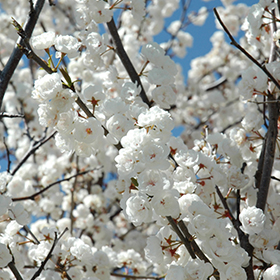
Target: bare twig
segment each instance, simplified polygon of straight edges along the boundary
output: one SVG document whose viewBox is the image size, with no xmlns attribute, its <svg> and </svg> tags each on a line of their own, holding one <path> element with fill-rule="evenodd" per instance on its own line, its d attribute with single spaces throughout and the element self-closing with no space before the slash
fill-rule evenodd
<svg viewBox="0 0 280 280">
<path fill-rule="evenodd" d="M 9 82 L 21 58 L 23 54 L 19 48 L 15 46 L 15 48 L 2 72 L 0 74 L 0 109 L 1 107 L 5 92 L 7 88 Z M 34 10 L 29 12 L 29 17 L 26 24 L 25 25 L 24 29 L 28 37 L 30 38 L 38 19 L 40 13 L 43 7 L 45 0 L 38 0 L 35 5 Z M 20 39 L 19 42 L 20 45 L 23 44 L 23 39 Z"/>
<path fill-rule="evenodd" d="M 37 279 L 35 278 L 39 277 L 45 266 L 48 261 L 52 256 L 53 251 L 55 247 L 60 239 L 68 229 L 67 227 L 61 234 L 58 238 L 57 235 L 56 231 L 55 233 L 55 238 L 52 246 L 45 260 L 42 262 L 40 267 L 39 268 L 37 272 L 36 270 L 36 272 L 31 279 L 32 280 Z"/>
<path fill-rule="evenodd" d="M 74 218 L 73 213 L 75 206 L 75 202 L 74 198 L 76 183 L 77 185 L 77 180 L 78 176 L 76 176 L 71 189 L 70 191 L 71 193 L 71 201 L 70 218 L 71 223 L 70 226 L 70 232 L 72 236 L 73 230 Z M 76 156 L 76 174 L 80 173 L 79 172 L 79 158 L 80 157 Z"/>
<path fill-rule="evenodd" d="M 23 225 L 25 226 L 23 227 L 26 232 L 30 234 L 35 241 L 36 244 L 40 244 L 40 242 L 29 228 L 27 225 Z"/>
<path fill-rule="evenodd" d="M 3 142 L 6 149 L 7 157 L 8 164 L 7 165 L 7 172 L 10 173 L 11 160 L 10 159 L 10 152 L 5 140 L 5 136 L 3 139 Z"/>
<path fill-rule="evenodd" d="M 183 220 L 180 220 L 178 224 L 180 228 L 185 235 L 187 239 L 191 240 L 191 246 L 193 250 L 198 257 L 205 262 L 210 263 L 212 266 L 214 270 L 213 277 L 216 279 L 220 279 L 219 271 L 213 265 L 203 252 L 201 250 L 195 241 L 192 237 L 187 228 Z"/>
<path fill-rule="evenodd" d="M 225 25 L 221 19 L 216 9 L 217 8 L 214 8 L 214 12 L 217 18 L 217 19 L 229 37 L 231 41 L 231 44 L 235 46 L 238 49 L 248 58 L 256 65 L 266 74 L 279 90 L 280 90 L 280 86 L 278 82 L 266 68 L 265 65 L 260 64 L 257 60 L 253 57 L 243 48 L 237 43 Z"/>
<path fill-rule="evenodd" d="M 256 206 L 264 211 L 265 209 L 271 176 L 274 160 L 276 144 L 277 137 L 278 131 L 278 126 L 277 128 L 279 113 L 279 107 L 277 103 L 269 103 L 267 107 L 268 107 L 269 117 L 269 124 L 264 143 L 263 142 L 264 148 L 260 157 L 263 164 L 258 170 L 261 176 L 258 184 L 259 190 L 257 196 L 257 202 Z M 269 95 L 268 100 L 274 99 L 273 95 Z"/>
<path fill-rule="evenodd" d="M 166 217 L 173 229 L 176 233 L 185 246 L 192 258 L 195 259 L 196 255 L 202 260 L 211 264 L 213 267 L 215 271 L 213 275 L 216 280 L 220 279 L 219 273 L 216 268 L 212 265 L 210 261 L 204 254 L 194 240 L 194 239 L 189 232 L 187 228 L 182 220 L 177 225 L 174 220 L 171 216 Z"/>
<path fill-rule="evenodd" d="M 215 185 L 216 191 L 225 209 L 227 210 L 230 217 L 232 223 L 238 234 L 240 242 L 241 247 L 247 252 L 250 258 L 249 264 L 248 266 L 244 268 L 246 272 L 248 280 L 254 280 L 254 276 L 252 264 L 253 249 L 254 249 L 252 245 L 249 242 L 249 236 L 244 234 L 244 233 L 240 228 L 241 224 L 238 217 L 235 219 L 231 212 L 225 199 L 219 189 L 217 185 L 216 187 Z"/>
<path fill-rule="evenodd" d="M 165 53 L 167 54 L 174 44 L 174 41 L 178 34 L 180 30 L 181 30 L 189 24 L 192 22 L 188 21 L 187 24 L 185 21 L 187 17 L 187 12 L 189 7 L 191 3 L 191 0 L 188 0 L 186 3 L 185 0 L 181 0 L 181 10 L 180 25 L 176 31 L 172 34 L 171 35 L 170 33 L 171 37 L 167 46 L 165 49 Z M 167 30 L 165 31 L 169 33 Z"/>
<path fill-rule="evenodd" d="M 231 212 L 231 211 L 227 203 L 225 198 L 223 196 L 220 190 L 216 184 L 215 188 L 218 195 L 225 209 L 228 213 L 228 214 L 230 217 L 230 219 L 233 223 L 233 225 L 236 220 Z"/>
<path fill-rule="evenodd" d="M 40 195 L 52 187 L 57 184 L 60 184 L 61 182 L 68 181 L 81 175 L 84 175 L 96 169 L 91 169 L 89 170 L 88 170 L 78 173 L 67 178 L 62 179 L 52 183 L 43 189 L 29 196 L 16 198 L 12 198 L 12 201 L 18 201 L 29 200 L 27 199 L 33 200 L 39 195 Z"/>
<path fill-rule="evenodd" d="M 17 280 L 23 280 L 23 279 L 20 273 L 16 267 L 13 261 L 11 261 L 8 265 L 8 266 L 14 275 Z"/>
<path fill-rule="evenodd" d="M 145 92 L 139 76 L 136 71 L 127 54 L 120 39 L 113 17 L 111 21 L 107 23 L 107 26 L 109 30 L 113 40 L 115 47 L 116 53 L 117 53 L 133 83 L 137 83 L 138 84 L 136 85 L 141 87 L 140 97 L 142 98 L 143 102 L 147 104 L 150 108 L 151 105 L 149 101 Z"/>
<path fill-rule="evenodd" d="M 162 276 L 141 276 L 143 275 L 139 276 L 131 275 L 123 274 L 111 273 L 111 276 L 123 278 L 128 279 L 150 279 L 159 280 L 163 278 Z"/>
<path fill-rule="evenodd" d="M 242 116 L 242 118 L 236 121 L 235 122 L 228 125 L 220 131 L 222 132 L 220 133 L 225 133 L 226 131 L 227 130 L 232 127 L 236 125 L 240 124 L 243 118 Z"/>
<path fill-rule="evenodd" d="M 275 180 L 280 181 L 280 179 L 275 177 L 276 176 L 271 176 L 271 179 Z"/>
<path fill-rule="evenodd" d="M 26 161 L 32 154 L 34 154 L 37 149 L 38 149 L 47 142 L 53 137 L 54 137 L 57 132 L 58 131 L 54 131 L 49 137 L 45 138 L 45 135 L 43 138 L 38 141 L 36 141 L 30 149 L 21 160 L 15 168 L 11 173 L 11 175 L 14 175 L 19 169 Z"/>
<path fill-rule="evenodd" d="M 30 8 L 30 16 L 34 11 L 34 5 L 33 0 L 29 0 Z"/>
<path fill-rule="evenodd" d="M 5 118 L 24 118 L 24 115 L 22 114 L 10 114 L 5 112 L 1 112 L 0 115 L 0 119 Z"/>
<path fill-rule="evenodd" d="M 177 225 L 174 220 L 171 216 L 168 216 L 166 217 L 169 222 L 171 226 L 178 236 L 185 246 L 187 250 L 192 258 L 193 259 L 197 258 L 191 247 L 189 239 L 184 236 Z"/>
<path fill-rule="evenodd" d="M 261 153 L 257 172 L 260 175 L 258 185 L 259 190 L 257 196 L 257 202 L 255 206 L 265 211 L 265 209 L 272 171 L 274 161 L 276 145 L 278 130 L 279 104 L 276 99 L 271 93 L 273 89 L 271 82 L 269 85 L 267 100 L 268 102 L 267 107 L 269 119 L 267 132 L 265 137 L 265 141 L 262 142 L 264 146 Z M 269 63 L 275 61 L 277 56 L 276 53 L 276 45 L 273 39 L 273 34 L 276 30 L 275 11 L 272 10 L 273 20 L 270 26 L 271 28 L 271 46 L 269 59 Z"/>
<path fill-rule="evenodd" d="M 221 77 L 217 80 L 210 84 L 204 86 L 203 89 L 203 90 L 208 91 L 210 91 L 214 89 L 227 82 L 227 78 L 222 76 L 223 77 Z"/>
<path fill-rule="evenodd" d="M 49 74 L 51 74 L 55 72 L 55 71 L 52 70 L 40 57 L 36 55 L 32 49 L 33 48 L 27 49 L 23 47 L 24 46 L 19 45 L 20 50 L 25 54 L 27 58 L 34 61 Z"/>
</svg>

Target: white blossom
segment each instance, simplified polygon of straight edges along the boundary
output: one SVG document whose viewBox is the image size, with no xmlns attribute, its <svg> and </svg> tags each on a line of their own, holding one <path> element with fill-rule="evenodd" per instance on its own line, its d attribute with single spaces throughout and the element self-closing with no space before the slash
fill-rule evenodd
<svg viewBox="0 0 280 280">
<path fill-rule="evenodd" d="M 242 225 L 240 228 L 246 233 L 249 234 L 256 234 L 260 233 L 263 229 L 266 218 L 262 210 L 253 206 L 254 207 L 250 207 L 243 209 L 239 216 L 240 221 Z"/>
<path fill-rule="evenodd" d="M 2 268 L 8 265 L 12 260 L 12 254 L 11 256 L 10 252 L 5 244 L 0 243 L 0 267 Z"/>
<path fill-rule="evenodd" d="M 55 44 L 55 32 L 51 31 L 48 31 L 36 36 L 32 36 L 31 39 L 31 43 L 34 48 L 40 50 L 47 49 L 51 47 L 51 46 Z"/>
</svg>

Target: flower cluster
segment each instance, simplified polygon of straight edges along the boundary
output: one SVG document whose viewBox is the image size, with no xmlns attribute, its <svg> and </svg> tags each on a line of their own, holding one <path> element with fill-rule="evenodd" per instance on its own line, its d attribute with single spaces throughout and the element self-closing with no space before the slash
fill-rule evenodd
<svg viewBox="0 0 280 280">
<path fill-rule="evenodd" d="M 154 274 L 166 279 L 244 279 L 248 278 L 279 279 L 280 269 L 279 240 L 280 203 L 279 184 L 279 94 L 280 68 L 276 48 L 279 44 L 279 5 L 268 0 L 261 0 L 250 8 L 241 3 L 234 5 L 232 0 L 221 0 L 223 6 L 216 9 L 229 33 L 236 37 L 240 29 L 246 32 L 239 45 L 243 54 L 229 44 L 221 30 L 215 32 L 211 37 L 212 48 L 209 53 L 192 60 L 186 84 L 179 64 L 173 58 L 183 58 L 196 39 L 185 29 L 191 24 L 203 26 L 210 10 L 203 6 L 196 12 L 189 12 L 188 1 L 179 9 L 179 0 L 161 1 L 130 0 L 126 1 L 72 0 L 59 2 L 53 7 L 45 6 L 30 41 L 26 37 L 21 47 L 30 59 L 41 60 L 40 70 L 32 66 L 16 70 L 3 99 L 0 128 L 3 167 L 0 174 L 0 279 L 25 279 L 58 279 L 105 280 L 115 277 L 130 277 L 147 278 Z M 0 27 L 1 64 L 5 65 L 16 37 L 8 29 Z M 23 21 L 22 12 L 29 13 L 30 4 L 19 0 L 12 4 L 7 1 L 0 8 Z M 167 24 L 165 20 L 177 10 L 183 10 L 180 19 Z M 170 37 L 165 42 L 156 43 L 153 37 L 163 31 Z M 175 136 L 179 125 L 184 130 L 180 137 Z M 7 16 L 0 13 L 1 22 L 7 24 Z M 221 29 L 221 20 L 217 17 L 217 28 Z"/>
</svg>

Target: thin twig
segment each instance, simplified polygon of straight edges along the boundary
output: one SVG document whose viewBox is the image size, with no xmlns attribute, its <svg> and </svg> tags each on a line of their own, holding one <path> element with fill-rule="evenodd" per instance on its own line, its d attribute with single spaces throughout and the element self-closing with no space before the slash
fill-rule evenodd
<svg viewBox="0 0 280 280">
<path fill-rule="evenodd" d="M 35 62 L 49 74 L 51 74 L 55 72 L 38 56 L 37 56 L 31 48 L 29 50 L 19 45 L 20 50 L 25 54 L 27 58 L 34 61 Z"/>
<path fill-rule="evenodd" d="M 70 191 L 71 193 L 71 201 L 70 218 L 71 223 L 70 226 L 70 233 L 72 236 L 73 230 L 74 219 L 73 212 L 75 207 L 75 203 L 74 199 L 75 189 L 77 182 L 77 180 L 78 176 L 76 176 L 71 189 Z M 76 156 L 76 169 L 77 167 L 76 174 L 80 173 L 79 172 L 79 158 L 80 157 Z"/>
<path fill-rule="evenodd" d="M 185 246 L 187 250 L 192 258 L 193 259 L 197 258 L 191 247 L 189 239 L 185 238 L 185 237 L 182 233 L 172 217 L 170 216 L 168 216 L 166 217 L 171 226 L 178 236 Z"/>
<path fill-rule="evenodd" d="M 23 227 L 26 232 L 30 234 L 35 241 L 35 242 L 37 245 L 41 243 L 40 242 L 29 228 L 27 225 L 23 225 L 25 226 Z"/>
<path fill-rule="evenodd" d="M 229 216 L 230 214 L 231 221 L 238 234 L 240 242 L 241 247 L 247 252 L 250 258 L 249 264 L 248 266 L 244 268 L 246 272 L 248 280 L 253 280 L 254 278 L 252 263 L 253 249 L 254 249 L 252 245 L 249 242 L 249 236 L 244 234 L 244 232 L 240 229 L 241 223 L 239 220 L 239 216 L 235 219 L 230 210 L 227 204 L 226 200 L 223 196 L 218 187 L 219 186 L 215 186 L 216 190 L 217 193 L 224 207 L 228 212 Z"/>
<path fill-rule="evenodd" d="M 10 173 L 11 162 L 10 157 L 10 152 L 5 140 L 5 136 L 3 139 L 3 142 L 6 150 L 7 156 L 7 162 L 8 160 L 7 168 L 7 172 Z"/>
<path fill-rule="evenodd" d="M 107 26 L 109 30 L 113 40 L 115 47 L 116 53 L 117 53 L 133 83 L 137 83 L 138 84 L 136 85 L 141 87 L 140 97 L 142 98 L 143 102 L 147 104 L 150 108 L 151 105 L 145 92 L 144 88 L 142 84 L 139 76 L 136 71 L 127 54 L 124 48 L 120 38 L 113 17 L 111 21 L 107 23 Z"/>
<path fill-rule="evenodd" d="M 269 103 L 268 105 L 269 119 L 268 130 L 266 134 L 265 140 L 263 144 L 265 148 L 261 151 L 264 153 L 260 155 L 260 159 L 263 159 L 263 165 L 261 166 L 261 170 L 257 169 L 260 173 L 261 177 L 259 181 L 259 190 L 257 194 L 257 202 L 256 206 L 264 211 L 265 210 L 271 175 L 274 161 L 276 144 L 277 139 L 278 129 L 277 124 L 278 126 L 279 109 L 277 103 Z M 267 100 L 274 99 L 273 95 L 269 95 Z"/>
<path fill-rule="evenodd" d="M 109 275 L 116 277 L 118 277 L 128 279 L 152 279 L 159 280 L 165 277 L 161 276 L 141 276 L 143 275 L 139 276 L 132 275 L 122 274 L 112 273 Z"/>
<path fill-rule="evenodd" d="M 29 0 L 30 8 L 30 17 L 34 11 L 34 5 L 33 0 Z"/>
<path fill-rule="evenodd" d="M 221 85 L 222 85 L 227 82 L 227 78 L 222 76 L 223 77 L 221 77 L 217 80 L 210 84 L 205 85 L 203 88 L 203 90 L 208 91 L 210 91 L 217 88 Z"/>
<path fill-rule="evenodd" d="M 271 176 L 271 179 L 275 180 L 280 181 L 280 179 L 275 177 L 276 176 Z"/>
<path fill-rule="evenodd" d="M 13 261 L 9 263 L 8 266 L 14 275 L 17 280 L 23 280 L 23 279 L 20 273 L 16 267 Z"/>
<path fill-rule="evenodd" d="M 11 173 L 11 175 L 15 175 L 15 174 L 20 168 L 27 160 L 32 154 L 34 154 L 37 149 L 38 149 L 47 142 L 53 137 L 54 137 L 57 132 L 58 131 L 54 131 L 50 136 L 45 139 L 45 137 L 44 137 L 38 141 L 34 143 L 33 147 L 31 148 L 30 149 L 24 156 L 15 168 Z"/>
<path fill-rule="evenodd" d="M 31 279 L 32 280 L 37 279 L 35 278 L 39 277 L 45 266 L 48 261 L 52 256 L 53 251 L 55 247 L 60 239 L 68 229 L 69 228 L 65 228 L 65 229 L 58 238 L 57 236 L 57 232 L 55 232 L 55 236 L 53 244 L 47 256 L 43 262 L 42 262 L 40 267 L 39 268 L 35 273 Z"/>
<path fill-rule="evenodd" d="M 10 80 L 23 54 L 19 48 L 15 46 L 15 48 L 2 72 L 0 74 L 0 108 L 1 108 L 4 95 Z M 25 25 L 24 29 L 28 37 L 30 38 L 38 19 L 40 13 L 42 9 L 45 2 L 45 0 L 38 0 L 35 6 L 33 11 L 30 11 L 29 17 L 26 24 Z M 23 44 L 23 39 L 19 39 L 19 44 Z"/>
<path fill-rule="evenodd" d="M 201 250 L 195 241 L 192 237 L 187 228 L 183 220 L 180 220 L 178 224 L 180 228 L 185 235 L 187 239 L 191 240 L 191 246 L 196 255 L 202 260 L 207 263 L 210 263 L 212 266 L 214 270 L 213 277 L 216 279 L 220 279 L 220 275 L 218 270 L 213 265 L 203 252 Z"/>
<path fill-rule="evenodd" d="M 5 112 L 1 112 L 0 115 L 0 119 L 5 118 L 24 118 L 24 115 L 22 114 L 10 114 Z"/>
<path fill-rule="evenodd" d="M 95 169 L 91 169 L 89 170 L 88 170 L 78 173 L 67 178 L 62 179 L 52 183 L 48 185 L 48 186 L 41 190 L 29 196 L 16 198 L 12 198 L 12 201 L 18 201 L 29 200 L 27 199 L 33 200 L 39 195 L 40 195 L 52 187 L 57 184 L 59 184 L 65 181 L 68 181 L 81 175 L 84 175 L 92 171 L 97 170 Z"/>
<path fill-rule="evenodd" d="M 166 33 L 167 31 L 171 36 L 171 37 L 169 41 L 168 45 L 165 49 L 165 53 L 167 54 L 174 44 L 174 41 L 178 34 L 181 29 L 182 31 L 183 27 L 185 27 L 190 23 L 191 23 L 190 21 L 186 23 L 185 21 L 186 17 L 188 20 L 187 13 L 188 9 L 191 3 L 191 0 L 189 0 L 186 2 L 183 0 L 181 0 L 182 7 L 181 8 L 181 16 L 179 22 L 180 20 L 180 25 L 176 31 L 173 34 L 168 32 L 166 29 Z"/>
<path fill-rule="evenodd" d="M 220 132 L 224 134 L 226 131 L 227 130 L 232 127 L 236 125 L 240 124 L 243 118 L 242 116 L 242 118 L 238 120 L 233 123 L 230 124 L 220 131 Z"/>
<path fill-rule="evenodd" d="M 229 214 L 230 219 L 238 233 L 243 233 L 240 229 L 241 224 L 238 219 L 238 216 L 236 219 L 233 215 L 228 205 L 226 200 L 222 194 L 218 186 L 216 184 L 215 188 L 218 195 L 224 207 L 227 212 L 228 216 Z"/>
<path fill-rule="evenodd" d="M 214 8 L 214 12 L 217 18 L 217 19 L 229 37 L 231 41 L 230 43 L 236 47 L 238 49 L 248 58 L 255 64 L 266 74 L 279 90 L 280 90 L 280 86 L 278 82 L 266 68 L 265 65 L 260 64 L 257 60 L 253 57 L 243 48 L 237 43 L 225 25 L 221 19 L 216 9 L 217 8 Z"/>
</svg>

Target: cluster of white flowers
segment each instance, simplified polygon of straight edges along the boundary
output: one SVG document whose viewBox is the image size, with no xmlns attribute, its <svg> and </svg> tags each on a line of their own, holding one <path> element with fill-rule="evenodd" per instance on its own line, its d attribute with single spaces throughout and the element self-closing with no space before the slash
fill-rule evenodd
<svg viewBox="0 0 280 280">
<path fill-rule="evenodd" d="M 209 53 L 192 61 L 186 86 L 179 65 L 174 62 L 173 56 L 184 57 L 193 44 L 193 37 L 183 28 L 189 24 L 203 25 L 209 13 L 206 7 L 201 7 L 198 12 L 190 12 L 184 7 L 185 15 L 165 26 L 171 41 L 159 44 L 155 42 L 153 36 L 163 31 L 166 19 L 179 9 L 179 1 L 151 1 L 138 0 L 120 1 L 82 0 L 63 1 L 56 2 L 57 8 L 43 7 L 41 25 L 36 27 L 30 41 L 37 54 L 43 55 L 45 49 L 52 74 L 30 67 L 16 70 L 3 101 L 3 110 L 10 115 L 25 113 L 24 122 L 19 118 L 0 118 L 0 137 L 7 137 L 0 147 L 9 158 L 7 172 L 0 173 L 0 279 L 15 279 L 11 272 L 16 269 L 25 279 L 31 279 L 39 269 L 42 262 L 47 261 L 38 279 L 61 279 L 104 280 L 129 272 L 144 279 L 154 273 L 167 279 L 246 279 L 249 270 L 265 279 L 280 279 L 279 231 L 280 227 L 279 161 L 280 153 L 277 135 L 274 165 L 271 176 L 277 179 L 270 184 L 265 209 L 256 207 L 259 196 L 258 178 L 265 153 L 263 147 L 268 141 L 266 135 L 270 122 L 266 100 L 267 96 L 278 102 L 279 90 L 263 70 L 267 70 L 278 82 L 280 78 L 279 60 L 269 61 L 270 43 L 279 47 L 280 33 L 268 25 L 279 12 L 276 4 L 269 0 L 262 0 L 250 8 L 241 3 L 234 5 L 232 0 L 224 0 L 217 10 L 231 34 L 236 36 L 241 27 L 247 34 L 239 43 L 266 66 L 262 69 L 228 44 L 222 31 L 217 31 L 211 36 L 212 49 Z M 16 37 L 0 26 L 1 64 L 5 64 Z M 13 7 L 5 2 L 1 7 L 9 14 L 22 17 L 22 12 L 28 13 L 27 1 L 17 0 Z M 123 46 L 103 27 L 109 26 L 118 14 L 118 34 Z M 185 128 L 180 138 L 172 135 L 177 125 L 181 125 Z M 132 66 L 126 64 L 129 58 L 139 77 L 133 79 Z M 1 12 L 0 19 L 6 24 L 7 18 Z"/>
</svg>

